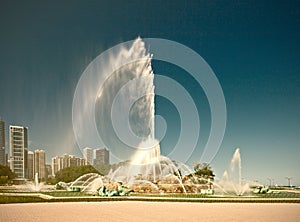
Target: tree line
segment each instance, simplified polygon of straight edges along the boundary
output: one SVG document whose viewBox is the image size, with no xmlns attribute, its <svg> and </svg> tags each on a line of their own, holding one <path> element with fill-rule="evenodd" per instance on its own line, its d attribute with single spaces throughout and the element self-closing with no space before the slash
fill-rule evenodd
<svg viewBox="0 0 300 222">
<path fill-rule="evenodd" d="M 67 183 L 75 180 L 79 177 L 85 174 L 90 173 L 97 173 L 101 175 L 107 175 L 111 171 L 113 171 L 129 162 L 127 161 L 115 164 L 99 165 L 94 166 L 90 165 L 81 166 L 77 166 L 65 168 L 61 170 L 56 173 L 54 178 L 47 178 L 46 183 L 52 184 L 56 184 L 57 182 L 62 181 Z M 196 163 L 194 166 L 194 175 L 200 178 L 209 179 L 213 180 L 215 176 L 212 169 L 210 165 L 206 163 Z M 0 165 L 0 185 L 4 185 L 9 183 L 18 176 L 7 166 Z"/>
</svg>

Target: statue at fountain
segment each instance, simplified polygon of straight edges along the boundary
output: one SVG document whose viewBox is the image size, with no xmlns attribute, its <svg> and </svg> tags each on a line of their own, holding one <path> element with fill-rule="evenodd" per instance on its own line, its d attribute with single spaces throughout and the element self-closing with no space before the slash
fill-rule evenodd
<svg viewBox="0 0 300 222">
<path fill-rule="evenodd" d="M 107 189 L 105 185 L 103 185 L 99 188 L 98 192 L 99 196 L 105 197 L 105 196 L 109 197 L 114 196 L 128 196 L 130 192 L 132 192 L 134 191 L 130 189 L 124 186 L 123 186 L 121 182 L 119 182 L 117 188 L 113 189 Z"/>
</svg>

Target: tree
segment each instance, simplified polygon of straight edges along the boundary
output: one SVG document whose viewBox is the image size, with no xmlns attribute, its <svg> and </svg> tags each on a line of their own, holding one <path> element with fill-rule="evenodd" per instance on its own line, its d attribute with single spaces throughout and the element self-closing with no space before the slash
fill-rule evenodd
<svg viewBox="0 0 300 222">
<path fill-rule="evenodd" d="M 208 163 L 196 163 L 194 166 L 195 175 L 205 179 L 209 179 L 214 180 L 214 178 L 215 176 L 211 167 Z"/>
<path fill-rule="evenodd" d="M 92 165 L 77 166 L 65 168 L 59 171 L 55 174 L 55 179 L 56 180 L 46 181 L 53 184 L 62 181 L 67 183 L 70 182 L 74 181 L 79 177 L 85 174 L 90 173 L 97 173 L 101 175 L 107 175 L 110 171 L 111 170 L 115 170 L 121 166 L 122 166 L 128 163 L 128 161 L 124 161 L 126 162 L 122 162 L 114 164 L 109 164 L 92 166 Z"/>
<path fill-rule="evenodd" d="M 96 173 L 100 174 L 99 171 L 92 166 L 90 165 L 87 165 L 83 166 L 78 166 L 65 168 L 59 171 L 55 174 L 55 177 L 57 182 L 62 181 L 67 183 L 75 180 L 79 177 L 85 174 L 90 173 Z"/>
<path fill-rule="evenodd" d="M 17 177 L 17 175 L 13 172 L 11 170 L 8 166 L 0 165 L 0 185 L 6 184 L 7 183 L 11 180 Z"/>
</svg>

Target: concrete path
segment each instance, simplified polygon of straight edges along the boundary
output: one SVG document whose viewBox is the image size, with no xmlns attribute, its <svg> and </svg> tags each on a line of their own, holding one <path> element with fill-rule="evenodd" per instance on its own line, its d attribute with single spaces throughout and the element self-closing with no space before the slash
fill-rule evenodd
<svg viewBox="0 0 300 222">
<path fill-rule="evenodd" d="M 200 203 L 152 202 L 130 201 L 122 201 L 120 202 L 87 202 L 65 203 L 37 203 L 15 204 L 8 204 L 0 205 L 0 221 L 20 221 L 24 222 L 35 221 L 43 221 L 47 222 L 60 221 L 65 222 L 70 221 L 74 222 L 93 221 L 128 221 L 132 222 L 165 221 L 190 221 L 188 222 L 198 221 L 270 221 L 274 222 L 279 221 L 300 221 L 300 204 L 278 203 Z"/>
</svg>

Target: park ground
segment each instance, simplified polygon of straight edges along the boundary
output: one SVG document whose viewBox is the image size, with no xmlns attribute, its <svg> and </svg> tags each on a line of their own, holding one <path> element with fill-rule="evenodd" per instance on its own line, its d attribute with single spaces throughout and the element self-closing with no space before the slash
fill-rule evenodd
<svg viewBox="0 0 300 222">
<path fill-rule="evenodd" d="M 34 221 L 71 221 L 75 222 L 90 221 L 129 221 L 133 222 L 137 221 L 141 221 L 145 222 L 150 221 L 206 221 L 272 221 L 300 221 L 300 204 L 288 203 L 189 203 L 167 202 L 116 201 L 115 201 L 113 202 L 86 202 L 56 203 L 34 203 L 10 204 L 0 205 L 0 217 L 1 221 L 21 221 L 25 222 Z"/>
</svg>

